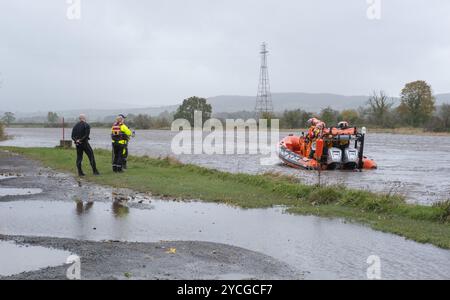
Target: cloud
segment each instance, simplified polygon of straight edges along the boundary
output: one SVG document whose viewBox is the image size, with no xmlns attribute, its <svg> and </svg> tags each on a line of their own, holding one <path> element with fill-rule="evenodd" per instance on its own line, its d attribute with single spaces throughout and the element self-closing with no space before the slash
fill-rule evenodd
<svg viewBox="0 0 450 300">
<path fill-rule="evenodd" d="M 368 20 L 366 15 L 367 5 L 365 0 L 338 1 L 328 0 L 310 1 L 288 0 L 229 0 L 225 1 L 195 0 L 190 1 L 178 0 L 158 1 L 82 0 L 81 20 L 69 21 L 66 17 L 67 3 L 63 0 L 5 0 L 0 3 L 0 70 L 3 80 L 0 96 L 3 110 L 56 110 L 78 108 L 120 108 L 127 106 L 154 106 L 179 103 L 182 99 L 192 95 L 209 96 L 224 94 L 255 95 L 257 87 L 259 62 L 258 52 L 261 41 L 269 42 L 269 69 L 273 91 L 331 92 L 350 95 L 368 94 L 374 89 L 383 89 L 396 96 L 404 84 L 409 80 L 423 79 L 431 83 L 436 93 L 449 91 L 450 63 L 450 36 L 447 31 L 450 26 L 450 3 L 446 1 L 420 1 L 382 0 L 381 20 Z"/>
</svg>

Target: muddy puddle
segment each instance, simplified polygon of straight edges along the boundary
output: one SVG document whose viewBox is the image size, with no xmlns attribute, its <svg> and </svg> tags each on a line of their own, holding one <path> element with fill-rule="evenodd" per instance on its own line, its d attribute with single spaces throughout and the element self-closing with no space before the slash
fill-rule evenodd
<svg viewBox="0 0 450 300">
<path fill-rule="evenodd" d="M 429 204 L 450 198 L 450 182 L 448 178 L 450 171 L 450 136 L 425 136 L 382 134 L 371 134 L 369 129 L 369 133 L 366 139 L 366 155 L 376 160 L 379 166 L 378 170 L 361 172 L 322 172 L 322 180 L 328 184 L 336 184 L 382 192 L 398 193 L 406 196 L 409 201 L 425 204 Z M 302 181 L 308 183 L 316 183 L 318 177 L 314 172 L 297 170 L 283 166 L 277 158 L 268 165 L 261 165 L 261 155 L 180 155 L 176 157 L 186 163 L 192 163 L 231 172 L 262 173 L 270 171 L 283 173 L 296 176 Z M 130 154 L 147 155 L 155 157 L 173 155 L 170 148 L 174 132 L 157 130 L 138 130 L 130 145 Z M 8 128 L 7 133 L 15 138 L 0 143 L 0 145 L 7 145 L 25 147 L 53 147 L 59 143 L 61 129 L 25 128 Z M 94 147 L 110 149 L 110 144 L 108 129 L 92 129 L 92 141 Z M 281 132 L 280 137 L 286 136 L 290 132 Z"/>
<path fill-rule="evenodd" d="M 65 264 L 67 259 L 71 254 L 70 252 L 46 248 L 45 247 L 35 246 L 19 245 L 13 242 L 4 241 L 0 241 L 0 276 L 9 276 L 22 273 L 23 272 L 34 271 L 49 267 L 59 266 Z"/>
<path fill-rule="evenodd" d="M 61 237 L 91 240 L 114 240 L 147 242 L 183 240 L 218 242 L 241 247 L 269 255 L 287 263 L 302 271 L 307 270 L 306 279 L 345 279 L 366 279 L 367 260 L 370 255 L 377 255 L 381 258 L 382 277 L 386 279 L 437 279 L 450 278 L 450 251 L 443 250 L 430 245 L 419 244 L 394 235 L 377 232 L 363 226 L 309 216 L 296 216 L 283 213 L 283 208 L 245 210 L 224 205 L 211 204 L 198 202 L 175 202 L 152 200 L 150 204 L 145 205 L 146 209 L 129 207 L 105 202 L 85 203 L 50 201 L 18 201 L 0 204 L 0 233 L 14 235 Z"/>
<path fill-rule="evenodd" d="M 42 189 L 36 188 L 6 188 L 0 187 L 0 197 L 11 196 L 20 196 L 33 195 L 42 193 Z"/>
<path fill-rule="evenodd" d="M 0 181 L 4 180 L 17 178 L 17 176 L 4 175 L 0 174 Z"/>
</svg>

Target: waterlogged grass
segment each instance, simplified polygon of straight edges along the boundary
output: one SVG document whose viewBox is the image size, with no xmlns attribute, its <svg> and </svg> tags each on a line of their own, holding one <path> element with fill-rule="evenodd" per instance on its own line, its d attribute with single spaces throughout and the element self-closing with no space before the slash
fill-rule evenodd
<svg viewBox="0 0 450 300">
<path fill-rule="evenodd" d="M 98 177 L 89 175 L 89 167 L 85 160 L 84 171 L 88 174 L 85 179 L 100 184 L 128 188 L 142 192 L 150 192 L 155 195 L 174 198 L 197 199 L 204 201 L 225 203 L 245 208 L 261 208 L 282 205 L 287 206 L 289 213 L 343 218 L 352 221 L 366 224 L 375 229 L 400 235 L 419 242 L 430 243 L 440 247 L 450 249 L 450 200 L 432 206 L 408 205 L 400 195 L 379 194 L 367 191 L 331 186 L 320 187 L 298 183 L 294 178 L 276 173 L 269 173 L 261 175 L 233 174 L 182 163 L 172 158 L 157 159 L 146 157 L 129 157 L 129 169 L 123 174 L 114 174 L 111 169 L 111 152 L 104 150 L 95 150 L 99 170 L 103 175 Z M 19 148 L 3 147 L 3 148 L 40 161 L 45 165 L 57 170 L 75 173 L 75 150 L 70 150 L 43 148 Z"/>
</svg>

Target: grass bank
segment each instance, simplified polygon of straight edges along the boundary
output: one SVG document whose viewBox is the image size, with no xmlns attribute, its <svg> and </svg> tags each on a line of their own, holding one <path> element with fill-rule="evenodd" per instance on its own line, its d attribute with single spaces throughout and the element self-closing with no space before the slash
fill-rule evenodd
<svg viewBox="0 0 450 300">
<path fill-rule="evenodd" d="M 156 195 L 176 198 L 197 199 L 204 201 L 225 203 L 246 208 L 261 208 L 276 205 L 286 205 L 289 212 L 296 214 L 343 218 L 365 224 L 375 229 L 400 235 L 419 242 L 430 243 L 443 248 L 450 249 L 450 201 L 432 206 L 423 206 L 407 204 L 401 196 L 381 194 L 366 191 L 330 186 L 322 187 L 300 184 L 290 177 L 273 174 L 259 175 L 233 174 L 182 163 L 170 158 L 158 159 L 146 157 L 129 157 L 129 168 L 126 173 L 118 175 L 111 171 L 111 153 L 105 150 L 96 150 L 96 157 L 102 177 L 89 175 L 84 179 L 100 184 L 131 189 L 142 192 L 150 192 Z M 11 151 L 39 161 L 54 169 L 75 174 L 75 151 L 49 148 L 23 148 L 1 147 Z M 85 162 L 85 171 L 90 170 Z"/>
</svg>

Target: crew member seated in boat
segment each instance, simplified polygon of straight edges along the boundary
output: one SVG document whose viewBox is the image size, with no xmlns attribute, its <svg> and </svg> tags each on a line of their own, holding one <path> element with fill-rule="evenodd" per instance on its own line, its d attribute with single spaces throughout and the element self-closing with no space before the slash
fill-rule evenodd
<svg viewBox="0 0 450 300">
<path fill-rule="evenodd" d="M 340 121 L 337 126 L 337 128 L 342 129 L 348 129 L 349 127 L 349 123 L 346 121 Z"/>
<path fill-rule="evenodd" d="M 309 140 L 313 140 L 319 132 L 320 131 L 319 127 L 321 127 L 318 125 L 324 124 L 323 122 L 315 118 L 312 118 L 307 121 L 307 126 L 309 127 L 308 132 L 308 136 L 307 136 Z"/>
<path fill-rule="evenodd" d="M 342 150 L 349 147 L 350 145 L 350 139 L 342 139 L 338 141 L 337 141 L 335 145 L 332 146 L 342 149 L 340 150 Z M 344 130 L 349 128 L 349 123 L 346 121 L 341 121 L 337 124 L 337 128 L 341 130 Z"/>
<path fill-rule="evenodd" d="M 309 157 L 311 160 L 314 156 L 316 148 L 315 146 L 317 138 L 319 138 L 320 135 L 323 129 L 325 128 L 326 124 L 322 121 L 316 118 L 312 118 L 307 121 L 307 124 L 309 127 L 307 139 L 308 139 L 308 147 L 310 150 Z"/>
</svg>

